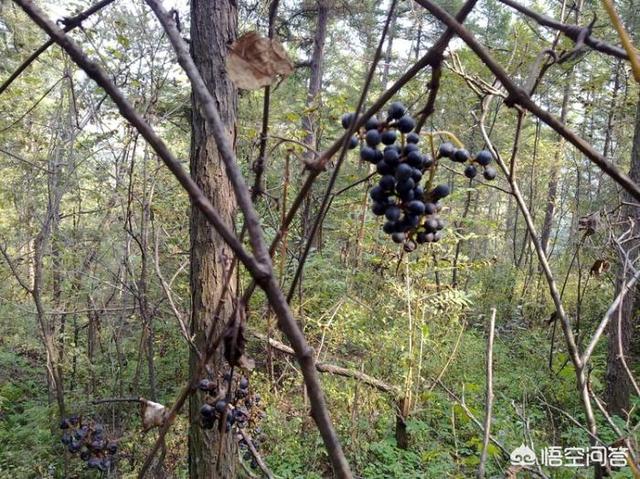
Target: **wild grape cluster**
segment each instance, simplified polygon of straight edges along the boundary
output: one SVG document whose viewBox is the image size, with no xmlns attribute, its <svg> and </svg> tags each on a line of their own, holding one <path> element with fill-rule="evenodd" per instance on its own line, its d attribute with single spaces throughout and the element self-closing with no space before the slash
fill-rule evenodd
<svg viewBox="0 0 640 479">
<path fill-rule="evenodd" d="M 484 168 L 484 177 L 489 180 L 495 179 L 496 171 L 488 165 L 492 159 L 491 154 L 484 150 L 473 158 L 465 149 L 456 149 L 450 142 L 441 145 L 436 158 L 422 152 L 419 147 L 420 135 L 414 131 L 416 123 L 402 103 L 394 102 L 388 108 L 386 121 L 381 121 L 374 117 L 367 120 L 363 130 L 356 133 L 349 141 L 349 148 L 353 149 L 362 142 L 359 158 L 376 166 L 376 171 L 381 177 L 376 185 L 369 191 L 372 202 L 371 211 L 378 216 L 384 216 L 386 220 L 382 229 L 395 243 L 402 244 L 406 252 L 412 252 L 418 244 L 438 242 L 442 237 L 445 224 L 438 214 L 444 205 L 440 202 L 450 194 L 450 188 L 447 184 L 432 185 L 440 157 L 448 157 L 459 163 L 465 162 L 469 163 L 464 173 L 471 179 L 477 175 L 476 163 Z M 344 129 L 348 129 L 355 120 L 354 114 L 349 113 L 342 116 L 341 122 Z M 420 185 L 424 178 L 424 186 Z"/>
<path fill-rule="evenodd" d="M 67 448 L 70 453 L 75 454 L 79 453 L 79 457 L 86 462 L 87 467 L 91 469 L 96 469 L 103 472 L 107 472 L 112 469 L 115 455 L 118 449 L 117 442 L 107 438 L 102 424 L 98 422 L 90 420 L 85 420 L 81 417 L 76 415 L 61 419 L 60 427 L 63 431 L 61 441 Z"/>
<path fill-rule="evenodd" d="M 451 142 L 447 142 L 440 145 L 438 153 L 438 157 L 446 157 L 457 163 L 467 164 L 464 170 L 464 174 L 467 178 L 472 179 L 476 177 L 478 173 L 478 166 L 483 169 L 483 176 L 486 180 L 491 181 L 495 179 L 497 175 L 497 171 L 489 164 L 494 160 L 492 155 L 488 150 L 483 150 L 472 156 L 466 149 L 460 148 L 456 148 Z"/>
<path fill-rule="evenodd" d="M 259 395 L 251 395 L 249 391 L 249 380 L 243 376 L 237 381 L 237 386 L 233 395 L 231 393 L 233 382 L 232 374 L 228 372 L 223 375 L 222 381 L 215 381 L 205 378 L 199 381 L 198 388 L 206 393 L 205 402 L 200 409 L 201 421 L 203 429 L 212 429 L 217 421 L 225 421 L 225 431 L 229 432 L 234 425 L 243 428 L 248 424 L 252 407 L 261 400 Z"/>
<path fill-rule="evenodd" d="M 235 381 L 232 373 L 228 372 L 216 381 L 205 378 L 199 381 L 198 388 L 205 393 L 205 402 L 200 409 L 201 421 L 203 429 L 212 429 L 218 420 L 220 425 L 224 420 L 225 432 L 229 432 L 235 426 L 242 429 L 250 439 L 256 450 L 260 450 L 260 444 L 264 439 L 264 435 L 257 425 L 258 421 L 267 415 L 261 408 L 261 396 L 250 391 L 248 379 L 243 375 Z M 244 452 L 243 457 L 246 461 L 250 461 L 250 466 L 255 469 L 259 466 L 253 456 L 243 435 L 236 429 L 236 439 L 240 448 Z M 249 436 L 249 428 L 253 428 L 253 433 Z M 235 390 L 232 395 L 231 392 L 235 383 Z"/>
<path fill-rule="evenodd" d="M 247 442 L 242 435 L 238 434 L 237 437 L 238 443 L 241 451 L 243 451 L 243 459 L 248 462 L 253 469 L 258 469 L 258 464 L 255 458 L 249 449 Z M 266 438 L 260 427 L 256 427 L 253 431 L 252 437 L 250 439 L 256 451 L 260 451 L 261 444 Z"/>
</svg>

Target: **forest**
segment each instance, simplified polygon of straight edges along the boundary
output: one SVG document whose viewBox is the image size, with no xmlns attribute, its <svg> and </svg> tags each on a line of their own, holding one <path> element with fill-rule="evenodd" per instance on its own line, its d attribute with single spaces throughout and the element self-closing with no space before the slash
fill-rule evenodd
<svg viewBox="0 0 640 479">
<path fill-rule="evenodd" d="M 0 479 L 107 478 L 209 479 L 640 478 L 640 49 L 638 0 L 47 0 L 0 0 Z"/>
</svg>

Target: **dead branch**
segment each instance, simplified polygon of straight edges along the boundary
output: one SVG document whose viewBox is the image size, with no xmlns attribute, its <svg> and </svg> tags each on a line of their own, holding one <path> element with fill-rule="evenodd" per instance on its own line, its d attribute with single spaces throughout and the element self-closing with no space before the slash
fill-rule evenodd
<svg viewBox="0 0 640 479">
<path fill-rule="evenodd" d="M 237 430 L 242 437 L 246 444 L 249 450 L 259 467 L 268 479 L 273 479 L 274 477 L 268 467 L 255 447 L 252 440 L 244 430 L 243 428 L 237 428 Z"/>
<path fill-rule="evenodd" d="M 495 329 L 496 309 L 493 307 L 488 328 L 487 347 L 486 368 L 486 388 L 485 411 L 485 415 L 483 427 L 483 441 L 479 467 L 478 466 L 477 477 L 481 479 L 485 477 L 485 468 L 488 455 L 488 449 L 490 438 L 490 433 L 494 395 L 493 394 L 493 345 Z"/>
<path fill-rule="evenodd" d="M 357 380 L 384 393 L 392 395 L 394 399 L 400 396 L 400 388 L 382 381 L 359 371 L 345 368 L 325 362 L 316 362 L 315 366 L 317 371 L 341 376 Z M 251 334 L 262 341 L 267 342 L 274 349 L 286 354 L 293 356 L 294 352 L 292 348 L 274 339 L 260 333 L 252 332 Z"/>
<path fill-rule="evenodd" d="M 536 12 L 512 0 L 498 0 L 502 3 L 518 11 L 531 18 L 539 24 L 546 27 L 560 31 L 567 37 L 576 42 L 582 37 L 582 41 L 587 45 L 593 49 L 615 57 L 627 60 L 629 59 L 625 50 L 619 47 L 611 45 L 603 41 L 591 36 L 591 29 L 587 27 L 582 27 L 578 25 L 568 25 Z M 583 33 L 586 29 L 586 35 Z"/>
</svg>

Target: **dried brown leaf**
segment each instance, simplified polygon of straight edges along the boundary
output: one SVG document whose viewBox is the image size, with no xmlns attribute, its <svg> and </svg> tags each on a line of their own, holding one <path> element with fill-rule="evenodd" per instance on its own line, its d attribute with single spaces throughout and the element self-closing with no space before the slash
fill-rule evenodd
<svg viewBox="0 0 640 479">
<path fill-rule="evenodd" d="M 249 32 L 240 37 L 230 48 L 226 61 L 227 73 L 238 89 L 255 90 L 274 83 L 279 76 L 287 76 L 293 72 L 293 65 L 281 44 L 276 40 L 263 37 L 256 32 Z"/>
<path fill-rule="evenodd" d="M 141 406 L 141 414 L 143 430 L 145 432 L 154 427 L 161 427 L 167 418 L 168 412 L 167 408 L 161 404 L 150 401 L 140 397 L 139 399 Z"/>
<path fill-rule="evenodd" d="M 255 368 L 255 360 L 249 357 L 245 354 L 243 354 L 238 360 L 238 366 L 248 371 L 253 371 Z"/>
<path fill-rule="evenodd" d="M 600 217 L 598 213 L 593 213 L 579 218 L 578 229 L 585 232 L 585 236 L 589 236 L 594 234 L 598 229 L 600 225 Z"/>
<path fill-rule="evenodd" d="M 590 274 L 597 277 L 609 271 L 610 267 L 610 263 L 604 259 L 597 259 L 592 266 L 590 270 Z"/>
</svg>

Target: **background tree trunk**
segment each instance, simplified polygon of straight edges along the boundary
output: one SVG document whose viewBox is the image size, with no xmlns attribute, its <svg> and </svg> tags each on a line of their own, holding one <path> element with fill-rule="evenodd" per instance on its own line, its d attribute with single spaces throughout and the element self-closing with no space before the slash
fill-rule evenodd
<svg viewBox="0 0 640 479">
<path fill-rule="evenodd" d="M 317 17 L 310 68 L 310 78 L 307 92 L 306 107 L 309 113 L 302 117 L 302 125 L 306 133 L 303 143 L 316 150 L 318 145 L 317 135 L 320 103 L 320 96 L 322 89 L 322 82 L 326 39 L 329 14 L 329 8 L 327 0 L 317 0 Z M 313 222 L 313 201 L 311 193 L 305 200 L 303 215 L 303 237 L 308 239 Z M 304 159 L 310 162 L 313 158 L 313 154 L 309 151 L 305 151 L 303 155 Z M 320 237 L 320 231 L 316 231 L 316 238 Z"/>
<path fill-rule="evenodd" d="M 624 411 L 630 411 L 630 380 L 620 359 L 620 344 L 628 365 L 630 361 L 629 355 L 633 329 L 635 324 L 637 288 L 633 288 L 626 296 L 618 309 L 613 315 L 613 320 L 609 327 L 609 334 L 606 379 L 606 396 L 608 412 L 627 418 Z M 621 260 L 616 279 L 616 297 L 626 283 L 634 273 L 628 266 L 637 266 L 636 261 L 639 255 L 638 248 L 640 229 L 638 222 L 638 209 L 630 195 L 624 192 L 621 199 L 626 202 L 621 209 L 624 228 L 633 227 L 633 231 L 630 237 L 635 238 L 623 244 L 624 252 L 620 254 Z M 636 182 L 640 182 L 640 98 L 637 105 L 632 152 L 629 176 Z M 625 268 L 625 255 L 629 265 Z M 619 315 L 621 320 L 619 329 L 618 324 Z"/>
<path fill-rule="evenodd" d="M 193 58 L 203 78 L 217 102 L 217 107 L 228 129 L 229 135 L 235 145 L 235 123 L 237 103 L 236 90 L 226 73 L 224 60 L 229 46 L 236 38 L 237 20 L 237 8 L 235 0 L 191 0 L 191 45 Z M 203 345 L 205 329 L 211 321 L 215 321 L 214 336 L 220 332 L 229 318 L 232 307 L 231 297 L 235 292 L 235 278 L 230 281 L 226 301 L 219 318 L 214 318 L 214 311 L 223 291 L 225 272 L 233 255 L 220 237 L 196 208 L 192 208 L 190 229 L 191 241 L 191 273 L 190 280 L 192 303 L 192 331 L 199 346 Z M 213 138 L 207 134 L 204 118 L 200 115 L 198 106 L 192 99 L 191 174 L 225 220 L 232 225 L 236 202 Z M 190 400 L 189 469 L 190 478 L 236 478 L 237 456 L 233 434 L 225 434 L 221 438 L 217 427 L 210 430 L 201 429 L 199 411 L 203 401 L 202 393 L 192 395 Z M 220 350 L 212 359 L 211 370 L 214 374 L 221 372 L 225 364 Z M 190 363 L 192 372 L 198 359 L 192 354 Z M 219 440 L 225 441 L 223 445 L 219 448 Z"/>
<path fill-rule="evenodd" d="M 564 156 L 564 141 L 562 137 L 558 136 L 558 143 L 552 166 L 548 188 L 545 214 L 541 234 L 541 240 L 542 248 L 546 256 L 550 257 L 550 250 L 549 246 L 553 221 L 556 205 L 558 189 L 558 184 L 560 180 L 560 166 L 563 162 Z M 574 71 L 573 65 L 569 69 L 567 79 L 564 85 L 563 96 L 560 114 L 560 120 L 565 124 L 569 107 L 569 101 L 572 94 L 572 86 Z M 575 23 L 578 24 L 580 17 L 580 8 L 575 13 Z M 564 2 L 560 16 L 564 18 L 565 6 Z"/>
</svg>

